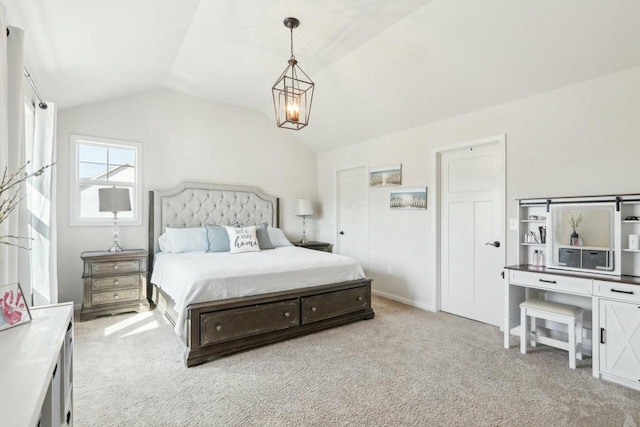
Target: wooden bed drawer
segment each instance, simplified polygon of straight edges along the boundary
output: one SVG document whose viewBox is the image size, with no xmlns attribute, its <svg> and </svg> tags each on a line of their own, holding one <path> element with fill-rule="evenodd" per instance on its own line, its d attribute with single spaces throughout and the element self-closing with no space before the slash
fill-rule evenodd
<svg viewBox="0 0 640 427">
<path fill-rule="evenodd" d="M 356 288 L 316 295 L 302 298 L 302 324 L 318 321 L 367 308 L 370 300 L 367 287 Z"/>
<path fill-rule="evenodd" d="M 138 287 L 140 282 L 140 275 L 131 275 L 129 276 L 121 276 L 109 277 L 97 279 L 92 279 L 92 290 L 96 291 L 98 290 L 102 290 L 106 288 L 127 288 Z"/>
<path fill-rule="evenodd" d="M 126 261 L 102 262 L 93 262 L 91 267 L 92 275 L 107 274 L 119 273 L 134 272 L 139 272 L 140 268 L 139 260 L 128 260 Z"/>
<path fill-rule="evenodd" d="M 214 312 L 203 313 L 200 317 L 200 345 L 204 346 L 283 329 L 299 325 L 299 303 L 298 298 L 279 302 Z"/>
<path fill-rule="evenodd" d="M 126 290 L 107 292 L 100 292 L 92 294 L 92 306 L 120 301 L 125 301 L 138 300 L 140 295 L 140 289 L 126 289 Z"/>
</svg>

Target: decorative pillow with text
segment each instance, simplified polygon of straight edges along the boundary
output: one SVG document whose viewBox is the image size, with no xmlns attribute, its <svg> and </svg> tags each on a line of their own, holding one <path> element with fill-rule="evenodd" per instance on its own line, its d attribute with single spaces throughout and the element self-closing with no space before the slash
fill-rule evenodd
<svg viewBox="0 0 640 427">
<path fill-rule="evenodd" d="M 236 253 L 260 251 L 260 248 L 256 233 L 256 226 L 237 228 L 225 226 L 225 228 L 229 237 L 230 247 L 230 253 L 232 254 Z"/>
</svg>

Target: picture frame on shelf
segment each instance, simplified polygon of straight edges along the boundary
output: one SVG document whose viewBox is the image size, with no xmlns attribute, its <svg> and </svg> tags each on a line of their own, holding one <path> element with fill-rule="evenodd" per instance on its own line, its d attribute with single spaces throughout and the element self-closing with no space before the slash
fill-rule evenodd
<svg viewBox="0 0 640 427">
<path fill-rule="evenodd" d="M 397 164 L 395 165 L 383 166 L 370 168 L 369 173 L 370 183 L 370 187 L 399 186 L 402 184 L 402 164 Z"/>
<path fill-rule="evenodd" d="M 581 238 L 572 238 L 571 240 L 572 246 L 584 246 L 583 239 Z"/>
<path fill-rule="evenodd" d="M 19 283 L 13 283 L 6 285 L 0 285 L 0 331 L 29 322 L 32 318 L 21 287 Z"/>
</svg>

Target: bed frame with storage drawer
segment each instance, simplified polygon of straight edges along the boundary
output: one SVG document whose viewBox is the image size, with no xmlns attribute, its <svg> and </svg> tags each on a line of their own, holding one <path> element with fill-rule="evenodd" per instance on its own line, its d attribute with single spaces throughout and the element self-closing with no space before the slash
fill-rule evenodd
<svg viewBox="0 0 640 427">
<path fill-rule="evenodd" d="M 374 312 L 371 306 L 371 279 L 363 279 L 251 296 L 192 304 L 188 306 L 186 366 L 192 367 L 210 359 L 326 329 L 360 320 L 374 318 Z M 149 252 L 150 256 L 149 266 L 153 267 L 153 255 L 159 251 L 158 238 L 167 227 L 198 227 L 205 223 L 229 225 L 233 223 L 244 225 L 265 223 L 278 227 L 278 199 L 261 193 L 257 188 L 193 183 L 185 183 L 174 189 L 150 192 Z M 172 298 L 152 283 L 150 293 L 155 304 L 175 326 L 178 317 Z"/>
</svg>

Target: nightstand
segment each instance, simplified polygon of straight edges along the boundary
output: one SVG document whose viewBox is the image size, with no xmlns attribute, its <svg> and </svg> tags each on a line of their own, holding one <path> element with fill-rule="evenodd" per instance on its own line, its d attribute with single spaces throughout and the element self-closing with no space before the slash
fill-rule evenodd
<svg viewBox="0 0 640 427">
<path fill-rule="evenodd" d="M 117 252 L 98 251 L 94 252 L 82 252 L 81 257 L 84 264 L 83 277 L 84 297 L 80 316 L 80 320 L 87 320 L 104 315 L 110 315 L 133 311 L 149 311 L 149 303 L 147 299 L 147 269 L 148 251 L 140 249 Z"/>
<path fill-rule="evenodd" d="M 328 243 L 321 242 L 315 241 L 310 241 L 305 243 L 297 242 L 290 242 L 295 246 L 309 249 L 328 252 L 332 252 L 332 244 Z"/>
</svg>

